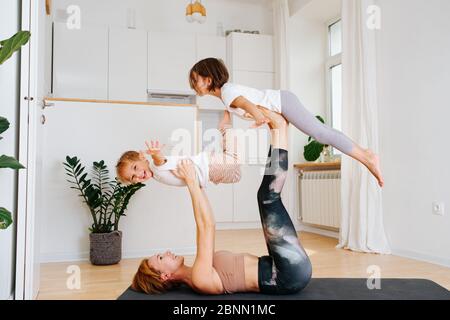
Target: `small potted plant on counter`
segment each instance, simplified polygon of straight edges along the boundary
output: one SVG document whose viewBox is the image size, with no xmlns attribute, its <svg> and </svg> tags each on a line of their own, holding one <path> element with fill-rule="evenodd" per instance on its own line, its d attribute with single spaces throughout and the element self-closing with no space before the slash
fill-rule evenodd
<svg viewBox="0 0 450 320">
<path fill-rule="evenodd" d="M 89 208 L 93 221 L 90 231 L 90 260 L 93 265 L 110 265 L 120 262 L 122 253 L 122 233 L 119 229 L 119 222 L 125 211 L 132 196 L 141 188 L 146 185 L 141 183 L 125 186 L 120 183 L 117 179 L 113 181 L 109 179 L 109 172 L 104 162 L 105 161 L 93 162 L 92 173 L 92 181 L 87 179 L 88 174 L 78 158 L 66 156 L 66 160 L 63 164 L 67 174 L 71 179 L 67 181 L 71 184 L 71 188 L 77 190 L 82 198 Z"/>
<path fill-rule="evenodd" d="M 320 158 L 321 154 L 322 156 L 322 162 L 328 162 L 332 161 L 331 146 L 322 144 L 316 140 L 309 136 L 308 143 L 304 148 L 304 153 L 303 153 L 305 160 L 310 161 L 315 161 Z M 324 119 L 320 116 L 316 116 L 317 119 L 323 123 L 325 123 Z"/>
</svg>

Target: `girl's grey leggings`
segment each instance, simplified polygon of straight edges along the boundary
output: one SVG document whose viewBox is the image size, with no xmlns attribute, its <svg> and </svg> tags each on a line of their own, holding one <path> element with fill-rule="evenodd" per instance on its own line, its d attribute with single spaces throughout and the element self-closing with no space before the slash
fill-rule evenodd
<svg viewBox="0 0 450 320">
<path fill-rule="evenodd" d="M 326 125 L 321 122 L 306 109 L 295 94 L 289 91 L 281 90 L 281 97 L 282 115 L 298 129 L 312 137 L 319 142 L 325 145 L 330 145 L 336 148 L 342 152 L 348 155 L 351 153 L 354 145 L 353 141 L 341 132 Z"/>
</svg>

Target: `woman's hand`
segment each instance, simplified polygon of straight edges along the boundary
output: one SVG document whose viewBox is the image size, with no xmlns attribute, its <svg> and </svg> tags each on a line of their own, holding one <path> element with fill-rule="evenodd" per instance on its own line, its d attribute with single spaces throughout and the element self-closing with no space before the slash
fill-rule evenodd
<svg viewBox="0 0 450 320">
<path fill-rule="evenodd" d="M 270 119 L 264 116 L 261 116 L 256 118 L 254 124 L 249 128 L 257 128 L 265 124 L 266 124 L 270 123 Z"/>
<path fill-rule="evenodd" d="M 198 184 L 197 174 L 193 163 L 190 159 L 182 159 L 178 164 L 177 169 L 173 171 L 174 175 L 181 179 L 185 180 L 185 181 L 188 186 L 190 185 L 194 185 Z"/>
</svg>

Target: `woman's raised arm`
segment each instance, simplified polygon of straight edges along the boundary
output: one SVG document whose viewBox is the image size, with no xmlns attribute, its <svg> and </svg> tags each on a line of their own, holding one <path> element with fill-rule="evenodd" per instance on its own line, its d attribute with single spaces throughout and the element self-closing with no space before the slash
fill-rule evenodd
<svg viewBox="0 0 450 320">
<path fill-rule="evenodd" d="M 185 180 L 190 193 L 197 229 L 197 253 L 192 271 L 192 278 L 193 286 L 201 292 L 210 294 L 221 293 L 222 289 L 220 285 L 221 282 L 216 281 L 217 274 L 215 274 L 213 267 L 213 262 L 215 239 L 215 221 L 209 201 L 204 190 L 200 188 L 193 162 L 189 160 L 182 160 L 179 164 L 177 169 L 174 174 Z"/>
</svg>

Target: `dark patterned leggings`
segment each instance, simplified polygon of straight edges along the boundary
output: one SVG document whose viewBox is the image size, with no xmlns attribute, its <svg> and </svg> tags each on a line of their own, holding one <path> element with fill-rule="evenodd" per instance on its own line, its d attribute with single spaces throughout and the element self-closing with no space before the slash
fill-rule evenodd
<svg viewBox="0 0 450 320">
<path fill-rule="evenodd" d="M 257 194 L 260 216 L 269 255 L 260 257 L 258 268 L 258 279 L 260 292 L 268 294 L 289 294 L 297 292 L 303 289 L 310 282 L 312 271 L 312 267 L 309 259 L 305 251 L 299 241 L 296 231 L 288 213 L 281 200 L 280 194 L 286 179 L 288 168 L 288 151 L 271 147 L 269 154 L 269 161 L 266 166 L 265 174 Z"/>
</svg>

